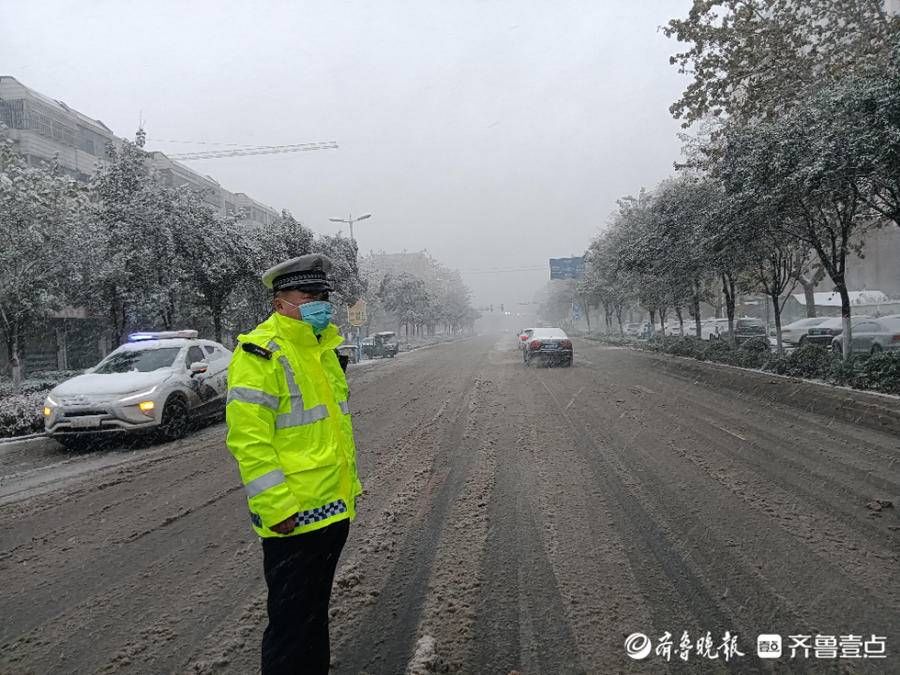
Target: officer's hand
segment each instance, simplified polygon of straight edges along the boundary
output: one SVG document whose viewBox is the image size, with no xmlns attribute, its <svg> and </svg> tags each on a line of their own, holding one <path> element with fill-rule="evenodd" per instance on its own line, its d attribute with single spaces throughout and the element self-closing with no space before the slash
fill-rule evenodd
<svg viewBox="0 0 900 675">
<path fill-rule="evenodd" d="M 288 534 L 297 526 L 297 516 L 293 515 L 287 519 L 275 525 L 270 527 L 271 530 L 280 534 Z"/>
</svg>

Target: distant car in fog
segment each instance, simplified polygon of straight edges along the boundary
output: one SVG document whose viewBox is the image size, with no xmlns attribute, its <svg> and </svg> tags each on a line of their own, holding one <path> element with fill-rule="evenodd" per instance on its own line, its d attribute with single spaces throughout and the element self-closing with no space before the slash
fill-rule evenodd
<svg viewBox="0 0 900 675">
<path fill-rule="evenodd" d="M 900 351 L 900 317 L 889 316 L 873 319 L 861 320 L 853 323 L 851 330 L 851 354 L 878 354 L 884 352 L 895 352 Z M 843 354 L 842 335 L 833 336 L 831 344 L 833 352 L 837 354 Z"/>
<path fill-rule="evenodd" d="M 637 337 L 641 331 L 642 324 L 638 322 L 633 322 L 631 323 L 626 323 L 623 330 L 624 335 L 627 336 Z"/>
<path fill-rule="evenodd" d="M 561 328 L 536 328 L 526 342 L 523 357 L 524 362 L 527 366 L 535 359 L 539 359 L 546 365 L 555 365 L 572 366 L 574 355 L 572 342 Z"/>
</svg>

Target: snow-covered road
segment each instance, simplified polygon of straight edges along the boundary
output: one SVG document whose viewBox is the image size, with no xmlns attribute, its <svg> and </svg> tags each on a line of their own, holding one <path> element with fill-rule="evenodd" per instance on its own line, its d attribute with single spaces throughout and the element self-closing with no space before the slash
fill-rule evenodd
<svg viewBox="0 0 900 675">
<path fill-rule="evenodd" d="M 761 669 L 755 642 L 757 633 L 886 634 L 889 660 L 853 662 L 857 671 L 884 672 L 900 667 L 900 581 L 898 560 L 900 469 L 898 438 L 873 417 L 853 416 L 851 403 L 819 405 L 813 392 L 774 378 L 760 386 L 732 387 L 723 379 L 741 374 L 657 355 L 577 341 L 575 368 L 525 368 L 509 336 L 478 338 L 405 354 L 399 359 L 351 370 L 352 401 L 365 491 L 339 570 L 332 605 L 332 640 L 335 673 L 399 673 L 407 667 L 417 647 L 424 669 L 471 673 L 640 672 L 664 669 L 662 656 L 636 662 L 626 656 L 623 643 L 630 633 L 690 635 L 738 633 L 745 670 Z M 0 672 L 257 672 L 259 637 L 265 622 L 261 551 L 246 522 L 246 506 L 231 459 L 223 445 L 224 426 L 215 424 L 176 444 L 74 456 L 48 446 L 32 455 L 0 452 L 0 571 L 5 586 L 0 604 Z M 705 669 L 710 663 L 694 655 L 685 668 Z M 887 400 L 877 419 L 899 412 Z"/>
</svg>

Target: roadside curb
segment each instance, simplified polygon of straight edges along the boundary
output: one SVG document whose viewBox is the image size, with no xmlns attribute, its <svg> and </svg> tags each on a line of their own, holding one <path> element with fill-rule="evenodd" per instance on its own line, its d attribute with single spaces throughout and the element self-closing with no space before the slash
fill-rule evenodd
<svg viewBox="0 0 900 675">
<path fill-rule="evenodd" d="M 30 434 L 32 435 L 0 439 L 0 454 L 6 454 L 21 450 L 28 448 L 43 446 L 49 444 L 57 444 L 50 436 L 43 434 Z"/>
<path fill-rule="evenodd" d="M 16 443 L 23 443 L 36 440 L 49 438 L 46 433 L 41 432 L 37 433 L 21 436 L 17 436 L 5 438 L 0 438 L 0 446 Z"/>
<path fill-rule="evenodd" d="M 900 434 L 900 398 L 887 394 L 858 390 L 832 385 L 827 383 L 764 372 L 746 368 L 639 349 L 627 346 L 604 345 L 610 347 L 632 351 L 657 362 L 663 370 L 676 375 L 689 375 L 697 382 L 729 389 L 764 400 L 790 406 L 803 411 L 837 419 L 879 431 Z"/>
</svg>

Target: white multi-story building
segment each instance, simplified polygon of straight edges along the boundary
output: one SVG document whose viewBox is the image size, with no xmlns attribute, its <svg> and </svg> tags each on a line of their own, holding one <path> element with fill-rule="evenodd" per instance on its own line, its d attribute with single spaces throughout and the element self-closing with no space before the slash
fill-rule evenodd
<svg viewBox="0 0 900 675">
<path fill-rule="evenodd" d="M 87 180 L 104 157 L 107 144 L 119 141 L 103 122 L 91 118 L 71 108 L 61 101 L 52 99 L 26 87 L 11 76 L 0 76 L 0 121 L 8 127 L 8 134 L 18 152 L 27 158 L 29 164 L 35 166 L 56 159 L 63 170 L 79 180 Z"/>
<path fill-rule="evenodd" d="M 17 152 L 23 155 L 32 166 L 56 160 L 64 171 L 79 180 L 87 181 L 105 158 L 107 144 L 119 145 L 122 141 L 105 124 L 73 109 L 64 103 L 30 89 L 11 76 L 0 76 L 0 120 L 8 129 L 6 134 L 13 142 Z M 269 225 L 279 216 L 279 212 L 241 193 L 231 193 L 211 177 L 203 175 L 157 151 L 148 152 L 149 162 L 165 185 L 172 186 L 188 185 L 197 190 L 203 200 L 221 215 L 232 214 L 240 215 L 245 222 L 258 225 Z"/>
</svg>

